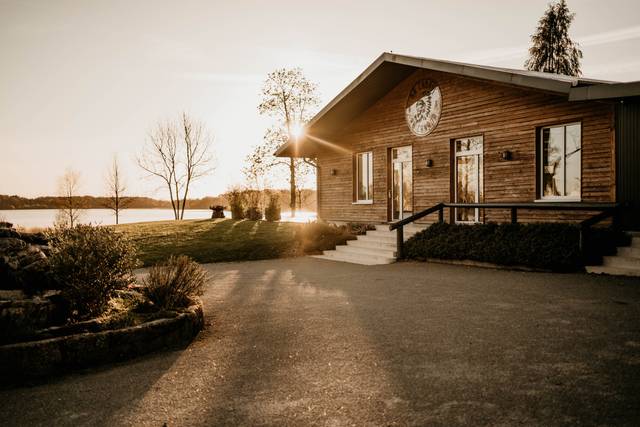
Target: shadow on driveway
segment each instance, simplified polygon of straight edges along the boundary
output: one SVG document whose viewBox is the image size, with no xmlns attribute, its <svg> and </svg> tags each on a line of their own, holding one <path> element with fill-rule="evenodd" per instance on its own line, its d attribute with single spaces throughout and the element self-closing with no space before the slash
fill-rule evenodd
<svg viewBox="0 0 640 427">
<path fill-rule="evenodd" d="M 635 424 L 640 414 L 640 281 L 636 279 L 515 272 L 433 264 L 407 263 L 370 267 L 305 258 L 208 265 L 212 280 L 203 299 L 208 326 L 186 350 L 160 354 L 102 370 L 68 376 L 49 384 L 0 391 L 0 424 L 39 425 L 217 425 L 221 424 L 324 425 L 369 424 L 492 425 Z"/>
</svg>

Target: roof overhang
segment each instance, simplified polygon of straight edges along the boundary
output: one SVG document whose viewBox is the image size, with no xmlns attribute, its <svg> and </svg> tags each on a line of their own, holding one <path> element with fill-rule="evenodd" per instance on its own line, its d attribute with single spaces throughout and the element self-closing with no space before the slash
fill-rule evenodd
<svg viewBox="0 0 640 427">
<path fill-rule="evenodd" d="M 416 57 L 384 52 L 353 81 L 311 119 L 305 128 L 305 135 L 297 140 L 288 142 L 279 148 L 274 155 L 281 157 L 316 157 L 321 151 L 341 148 L 331 142 L 331 137 L 411 74 L 418 69 L 424 69 L 437 71 L 543 91 L 570 97 L 572 91 L 597 86 L 617 86 L 610 82 L 546 73 L 501 68 Z"/>
<path fill-rule="evenodd" d="M 608 99 L 617 99 L 640 96 L 640 81 L 636 81 L 634 82 L 623 83 L 603 84 L 572 88 L 569 94 L 569 101 L 601 100 Z"/>
</svg>

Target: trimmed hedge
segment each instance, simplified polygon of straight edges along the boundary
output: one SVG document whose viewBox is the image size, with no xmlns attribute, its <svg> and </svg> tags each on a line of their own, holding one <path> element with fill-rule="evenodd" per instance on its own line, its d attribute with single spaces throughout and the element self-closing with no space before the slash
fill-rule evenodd
<svg viewBox="0 0 640 427">
<path fill-rule="evenodd" d="M 614 231 L 610 228 L 594 228 L 588 237 L 586 253 L 582 254 L 579 249 L 579 229 L 577 225 L 555 223 L 499 224 L 493 223 L 468 225 L 460 224 L 436 223 L 409 239 L 405 244 L 404 257 L 408 259 L 425 260 L 429 258 L 459 260 L 471 260 L 509 266 L 519 266 L 563 272 L 583 270 L 585 264 L 597 264 L 601 262 L 602 256 L 614 254 L 617 246 L 628 244 L 628 237 L 623 233 Z"/>
</svg>

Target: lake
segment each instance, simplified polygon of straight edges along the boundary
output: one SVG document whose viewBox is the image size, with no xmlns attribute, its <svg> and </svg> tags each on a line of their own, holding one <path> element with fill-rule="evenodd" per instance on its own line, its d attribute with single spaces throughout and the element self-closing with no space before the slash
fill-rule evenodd
<svg viewBox="0 0 640 427">
<path fill-rule="evenodd" d="M 0 221 L 8 221 L 18 227 L 31 228 L 35 227 L 44 228 L 53 226 L 57 211 L 56 209 L 17 209 L 15 210 L 0 210 Z M 173 220 L 173 209 L 125 209 L 120 212 L 119 219 L 120 224 L 128 223 Z M 115 217 L 112 211 L 108 209 L 87 209 L 82 211 L 80 222 L 94 224 L 107 225 L 115 223 Z M 316 220 L 316 213 L 309 211 L 296 211 L 296 218 L 291 218 L 290 212 L 282 212 L 282 220 L 293 222 L 307 222 Z M 211 209 L 187 209 L 184 213 L 184 219 L 211 219 Z M 224 211 L 225 217 L 230 218 L 230 211 Z"/>
</svg>

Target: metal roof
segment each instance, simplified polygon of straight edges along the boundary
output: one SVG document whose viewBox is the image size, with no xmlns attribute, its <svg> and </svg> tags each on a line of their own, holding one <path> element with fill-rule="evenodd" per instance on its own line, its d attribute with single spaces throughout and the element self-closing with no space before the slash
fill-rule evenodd
<svg viewBox="0 0 640 427">
<path fill-rule="evenodd" d="M 312 118 L 305 128 L 306 136 L 294 142 L 287 142 L 276 151 L 275 155 L 282 157 L 314 157 L 317 151 L 331 134 L 340 129 L 383 96 L 417 69 L 426 69 L 540 90 L 567 96 L 569 100 L 600 99 L 595 96 L 602 96 L 599 87 L 603 87 L 602 94 L 623 93 L 631 88 L 633 93 L 638 91 L 634 83 L 627 84 L 556 74 L 479 65 L 410 56 L 384 52 L 354 80 Z M 615 88 L 614 92 L 603 89 L 608 87 Z M 634 95 L 616 95 L 616 97 Z"/>
</svg>

